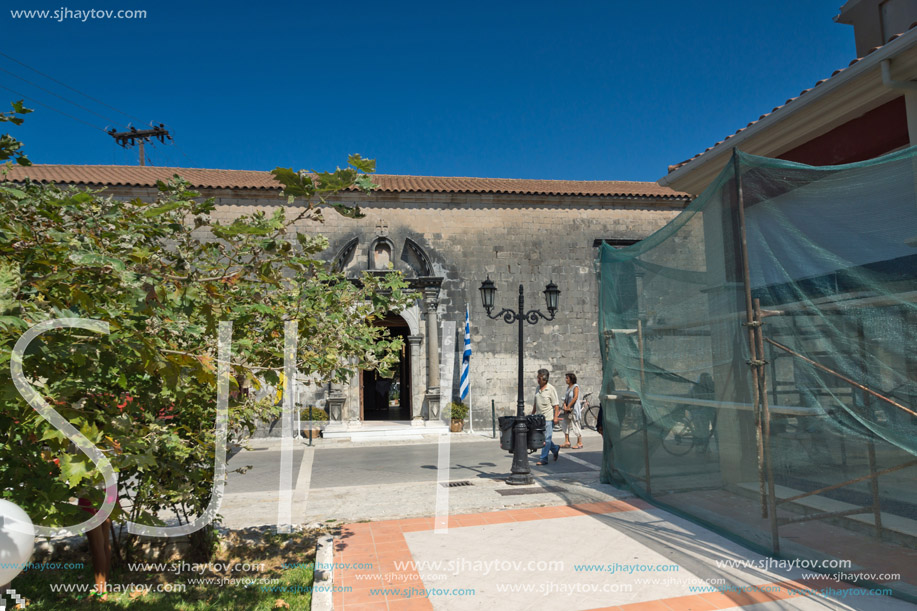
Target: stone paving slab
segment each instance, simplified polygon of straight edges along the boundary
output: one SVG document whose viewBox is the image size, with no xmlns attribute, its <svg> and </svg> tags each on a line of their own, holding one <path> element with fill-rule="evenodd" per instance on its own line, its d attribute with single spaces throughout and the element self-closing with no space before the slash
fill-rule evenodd
<svg viewBox="0 0 917 611">
<path fill-rule="evenodd" d="M 569 610 L 662 611 L 736 609 L 771 611 L 776 609 L 898 611 L 917 609 L 916 605 L 883 596 L 867 596 L 852 585 L 831 580 L 809 578 L 802 571 L 734 567 L 717 568 L 716 561 L 765 561 L 762 557 L 707 530 L 637 500 L 628 500 L 509 510 L 449 516 L 447 530 L 437 529 L 433 517 L 350 524 L 335 537 L 334 608 L 348 611 L 368 609 L 425 609 L 459 611 L 492 608 L 508 611 L 549 607 Z M 828 592 L 829 596 L 812 595 L 813 590 Z"/>
<path fill-rule="evenodd" d="M 346 522 L 430 516 L 436 513 L 436 492 L 441 492 L 435 482 L 366 486 L 312 490 L 302 520 L 307 523 L 333 519 Z M 534 494 L 504 496 L 496 492 L 508 486 L 500 479 L 475 479 L 473 486 L 448 489 L 448 512 L 452 514 L 606 500 L 631 496 L 630 493 L 615 490 L 609 486 L 603 491 L 594 470 L 577 474 L 582 480 L 575 480 L 570 477 L 536 477 L 536 488 L 560 488 L 558 492 L 546 491 Z"/>
</svg>

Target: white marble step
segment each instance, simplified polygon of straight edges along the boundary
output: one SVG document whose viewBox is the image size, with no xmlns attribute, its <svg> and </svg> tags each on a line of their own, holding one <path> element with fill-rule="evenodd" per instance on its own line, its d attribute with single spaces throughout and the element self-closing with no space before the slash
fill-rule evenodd
<svg viewBox="0 0 917 611">
<path fill-rule="evenodd" d="M 838 512 L 856 508 L 856 505 L 818 495 L 814 495 L 793 501 L 793 503 L 802 506 L 821 512 Z M 917 520 L 881 511 L 882 528 L 917 539 Z M 803 491 L 775 484 L 775 494 L 777 498 L 784 499 L 803 494 Z M 872 512 L 847 516 L 846 519 L 873 526 L 875 522 Z M 739 487 L 757 494 L 760 488 L 758 483 L 742 483 Z"/>
<path fill-rule="evenodd" d="M 352 428 L 329 426 L 323 431 L 323 439 L 348 439 L 355 442 L 366 441 L 382 441 L 415 440 L 423 438 L 424 436 L 448 434 L 450 429 L 445 425 L 428 423 L 424 426 L 373 424 L 364 424 L 358 428 Z"/>
</svg>

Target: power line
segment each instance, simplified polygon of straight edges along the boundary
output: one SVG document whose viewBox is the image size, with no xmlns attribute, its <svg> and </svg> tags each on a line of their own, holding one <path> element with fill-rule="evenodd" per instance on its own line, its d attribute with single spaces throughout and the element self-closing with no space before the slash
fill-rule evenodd
<svg viewBox="0 0 917 611">
<path fill-rule="evenodd" d="M 113 123 L 118 123 L 118 122 L 108 117 L 99 114 L 94 111 L 83 106 L 56 93 L 30 81 L 7 70 L 0 67 L 0 71 L 1 71 L 10 75 L 37 88 L 81 109 L 103 119 L 108 122 Z"/>
<path fill-rule="evenodd" d="M 161 142 L 166 138 L 174 144 L 174 141 L 162 124 L 149 130 L 138 130 L 133 128 L 128 132 L 118 132 L 113 128 L 107 131 L 63 111 L 18 92 L 10 88 L 0 85 L 0 89 L 4 89 L 69 118 L 113 136 L 118 143 L 126 147 L 128 143 L 132 145 L 136 143 L 140 145 L 140 165 L 144 165 L 145 159 L 152 162 L 148 155 L 145 155 L 143 144 L 153 138 L 159 139 Z M 143 120 L 89 95 L 1 51 L 0 55 L 94 102 L 117 112 L 142 124 Z M 117 122 L 16 74 L 0 67 L 0 71 L 12 76 L 106 121 L 112 123 Z M 182 155 L 190 161 L 190 157 L 182 150 L 176 147 Z"/>
<path fill-rule="evenodd" d="M 170 141 L 170 145 L 189 161 L 188 162 L 193 164 L 194 162 L 189 155 L 187 155 L 184 151 L 178 144 L 176 140 L 177 135 L 173 129 L 171 132 L 173 137 Z M 176 165 L 180 165 L 178 162 Z"/>
<path fill-rule="evenodd" d="M 83 120 L 30 97 L 10 88 L 0 85 L 0 89 L 4 89 L 13 93 L 16 95 L 29 100 L 34 103 L 45 107 L 64 116 L 65 116 L 83 124 L 103 132 L 104 133 L 108 133 L 103 129 L 95 125 L 93 125 Z"/>
<path fill-rule="evenodd" d="M 143 120 L 129 114 L 78 90 L 54 78 L 4 53 L 0 52 L 0 55 L 25 67 L 40 75 L 89 99 L 97 103 L 107 107 L 121 114 L 137 121 L 143 123 Z"/>
<path fill-rule="evenodd" d="M 194 162 L 189 155 L 186 154 L 183 149 L 177 145 L 174 140 L 173 140 L 172 144 L 177 151 L 187 159 L 190 163 L 194 164 Z"/>
<path fill-rule="evenodd" d="M 150 152 L 147 148 L 147 150 L 145 150 L 145 157 L 148 164 L 148 165 L 153 166 L 152 158 L 151 157 Z M 151 149 L 156 148 L 154 147 L 154 143 L 151 139 L 151 141 L 149 141 L 150 146 L 149 149 Z M 140 164 L 143 165 L 145 164 Z"/>
</svg>

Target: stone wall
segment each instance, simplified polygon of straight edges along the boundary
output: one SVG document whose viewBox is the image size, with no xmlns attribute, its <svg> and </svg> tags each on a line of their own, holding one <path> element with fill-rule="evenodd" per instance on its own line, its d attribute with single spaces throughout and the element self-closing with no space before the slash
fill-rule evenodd
<svg viewBox="0 0 917 611">
<path fill-rule="evenodd" d="M 485 317 L 477 288 L 488 275 L 497 285 L 496 307 L 517 309 L 519 284 L 524 285 L 526 310 L 537 309 L 547 313 L 542 292 L 552 279 L 562 292 L 555 321 L 525 325 L 524 393 L 528 407 L 535 388 L 535 371 L 543 367 L 551 371 L 551 382 L 563 393 L 565 371 L 576 371 L 583 392 L 598 392 L 602 378 L 597 325 L 597 288 L 593 265 L 596 239 L 640 240 L 666 224 L 683 208 L 684 202 L 648 197 L 619 198 L 583 196 L 572 197 L 460 193 L 378 193 L 371 196 L 352 195 L 347 203 L 358 203 L 366 216 L 354 221 L 327 209 L 324 223 L 304 222 L 297 225 L 300 232 L 325 234 L 331 243 L 326 258 L 332 259 L 355 238 L 359 240 L 344 269 L 355 274 L 369 265 L 369 247 L 378 236 L 384 236 L 393 244 L 393 265 L 410 276 L 416 274 L 416 257 L 406 245 L 407 237 L 421 247 L 431 260 L 433 275 L 443 277 L 438 309 L 439 319 L 456 321 L 456 355 L 452 389 L 442 389 L 443 404 L 458 394 L 464 313 L 468 304 L 472 326 L 471 396 L 475 428 L 489 430 L 492 400 L 498 416 L 514 413 L 517 393 L 517 326 Z M 216 197 L 215 218 L 227 222 L 240 215 L 285 204 L 285 199 L 259 191 L 202 191 L 203 195 Z M 110 189 L 119 195 L 152 196 L 150 189 Z M 354 393 L 348 394 L 350 401 L 359 400 Z"/>
</svg>

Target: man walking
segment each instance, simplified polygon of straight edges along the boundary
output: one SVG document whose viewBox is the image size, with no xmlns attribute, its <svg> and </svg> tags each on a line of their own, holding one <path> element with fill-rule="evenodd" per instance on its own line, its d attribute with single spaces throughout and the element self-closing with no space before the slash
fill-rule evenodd
<svg viewBox="0 0 917 611">
<path fill-rule="evenodd" d="M 553 452 L 555 462 L 558 458 L 560 447 L 552 441 L 553 424 L 559 422 L 559 399 L 555 388 L 548 383 L 549 373 L 547 369 L 539 369 L 537 373 L 537 379 L 539 387 L 535 394 L 533 410 L 533 415 L 540 414 L 544 416 L 546 421 L 545 434 L 545 444 L 540 456 L 540 460 L 537 465 L 547 465 L 549 453 Z"/>
</svg>

